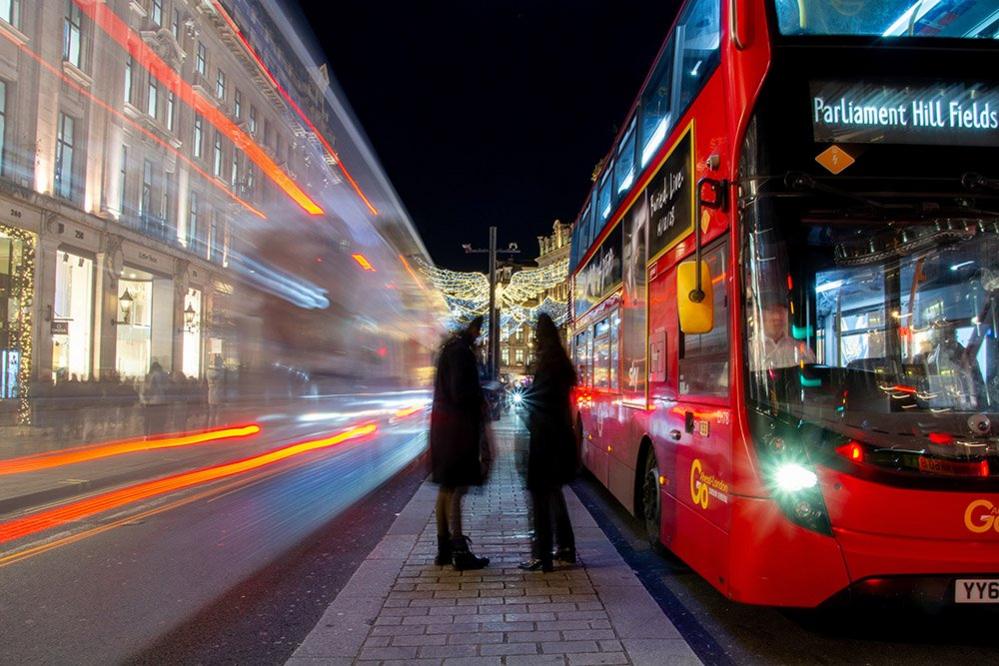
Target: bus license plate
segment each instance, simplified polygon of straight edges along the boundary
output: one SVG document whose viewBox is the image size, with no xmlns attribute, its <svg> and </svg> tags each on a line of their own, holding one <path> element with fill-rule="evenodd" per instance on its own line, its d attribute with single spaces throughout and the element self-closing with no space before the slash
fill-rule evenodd
<svg viewBox="0 0 999 666">
<path fill-rule="evenodd" d="M 999 580 L 995 579 L 959 579 L 956 581 L 955 594 L 955 603 L 999 603 Z"/>
</svg>

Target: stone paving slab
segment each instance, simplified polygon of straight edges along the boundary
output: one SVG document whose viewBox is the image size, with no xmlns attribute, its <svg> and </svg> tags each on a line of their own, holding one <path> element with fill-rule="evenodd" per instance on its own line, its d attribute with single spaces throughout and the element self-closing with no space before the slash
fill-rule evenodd
<svg viewBox="0 0 999 666">
<path fill-rule="evenodd" d="M 691 649 L 569 488 L 566 497 L 582 563 L 573 566 L 559 565 L 553 573 L 523 572 L 516 565 L 530 554 L 528 500 L 514 462 L 515 438 L 524 436 L 519 421 L 509 417 L 494 427 L 497 460 L 489 485 L 471 492 L 464 500 L 465 528 L 475 552 L 492 560 L 485 570 L 459 572 L 432 564 L 437 550 L 434 505 L 436 486 L 424 483 L 381 541 L 361 565 L 287 664 L 298 666 L 309 664 L 432 664 L 438 666 L 465 664 L 557 664 L 565 666 L 611 664 L 701 664 Z"/>
</svg>

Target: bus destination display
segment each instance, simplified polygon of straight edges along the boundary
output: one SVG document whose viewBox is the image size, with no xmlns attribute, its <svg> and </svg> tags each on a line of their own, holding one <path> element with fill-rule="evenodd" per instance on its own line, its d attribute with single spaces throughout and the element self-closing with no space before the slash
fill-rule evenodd
<svg viewBox="0 0 999 666">
<path fill-rule="evenodd" d="M 858 82 L 814 81 L 810 83 L 813 138 L 815 142 L 955 145 L 970 146 L 999 146 L 999 86 L 979 84 L 949 83 L 914 85 Z"/>
</svg>

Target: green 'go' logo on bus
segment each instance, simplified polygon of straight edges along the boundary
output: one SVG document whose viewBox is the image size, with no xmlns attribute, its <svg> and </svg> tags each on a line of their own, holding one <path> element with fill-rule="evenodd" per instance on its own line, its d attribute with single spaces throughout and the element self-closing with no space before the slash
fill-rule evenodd
<svg viewBox="0 0 999 666">
<path fill-rule="evenodd" d="M 965 512 L 964 518 L 967 529 L 975 533 L 985 533 L 992 529 L 999 532 L 999 507 L 994 506 L 989 500 L 983 499 L 979 499 L 970 503 Z"/>
</svg>

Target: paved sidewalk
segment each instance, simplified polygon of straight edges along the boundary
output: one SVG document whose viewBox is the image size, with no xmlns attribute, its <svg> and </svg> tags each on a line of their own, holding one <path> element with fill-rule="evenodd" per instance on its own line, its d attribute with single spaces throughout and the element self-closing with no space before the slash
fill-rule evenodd
<svg viewBox="0 0 999 666">
<path fill-rule="evenodd" d="M 460 572 L 432 564 L 437 545 L 433 512 L 436 486 L 424 483 L 381 541 L 362 564 L 288 663 L 297 666 L 308 664 L 572 664 L 697 664 L 701 663 L 570 489 L 565 490 L 582 563 L 572 567 L 561 565 L 553 573 L 523 572 L 516 567 L 530 552 L 528 505 L 514 462 L 514 438 L 520 431 L 519 420 L 510 417 L 496 424 L 494 431 L 498 455 L 490 484 L 464 499 L 465 528 L 475 553 L 491 558 L 485 570 Z"/>
</svg>

